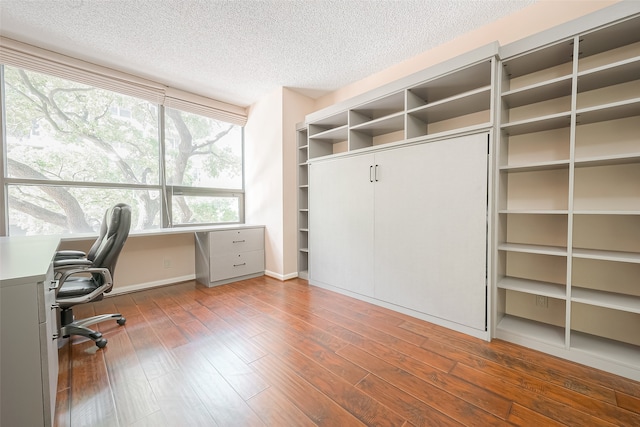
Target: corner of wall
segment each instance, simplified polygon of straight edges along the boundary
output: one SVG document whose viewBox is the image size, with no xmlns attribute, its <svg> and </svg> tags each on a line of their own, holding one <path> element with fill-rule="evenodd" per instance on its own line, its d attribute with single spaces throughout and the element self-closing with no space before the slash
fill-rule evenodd
<svg viewBox="0 0 640 427">
<path fill-rule="evenodd" d="M 245 222 L 253 224 L 265 225 L 265 262 L 267 270 L 278 272 L 282 272 L 282 178 L 283 174 L 282 161 L 283 150 L 282 141 L 283 137 L 282 118 L 283 87 L 279 87 L 261 98 L 248 109 L 248 120 L 245 126 Z"/>
<path fill-rule="evenodd" d="M 305 116 L 316 106 L 314 100 L 289 88 L 279 87 L 249 107 L 248 121 L 245 130 L 245 219 L 247 223 L 266 225 L 265 242 L 266 269 L 276 277 L 287 277 L 297 272 L 297 158 L 295 124 L 304 120 Z"/>
</svg>

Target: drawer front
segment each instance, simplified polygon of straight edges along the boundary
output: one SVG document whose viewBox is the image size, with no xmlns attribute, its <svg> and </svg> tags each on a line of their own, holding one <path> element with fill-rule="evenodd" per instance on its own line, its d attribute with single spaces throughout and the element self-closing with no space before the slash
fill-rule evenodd
<svg viewBox="0 0 640 427">
<path fill-rule="evenodd" d="M 259 273 L 264 271 L 264 250 L 238 253 L 214 257 L 211 258 L 210 271 L 210 281 L 213 282 L 251 274 Z"/>
<path fill-rule="evenodd" d="M 264 250 L 264 228 L 247 228 L 249 229 L 226 230 L 214 231 L 209 233 L 210 245 L 210 254 L 211 258 L 229 254 L 234 254 L 252 251 Z"/>
</svg>

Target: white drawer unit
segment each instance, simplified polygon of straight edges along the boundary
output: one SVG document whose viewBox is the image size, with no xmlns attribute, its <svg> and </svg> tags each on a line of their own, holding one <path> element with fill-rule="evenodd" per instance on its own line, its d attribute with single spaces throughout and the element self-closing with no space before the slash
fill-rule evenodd
<svg viewBox="0 0 640 427">
<path fill-rule="evenodd" d="M 196 243 L 196 279 L 201 283 L 209 287 L 220 285 L 236 281 L 263 275 L 265 266 L 264 255 L 264 226 L 245 226 L 236 228 L 195 233 Z"/>
<path fill-rule="evenodd" d="M 52 260 L 60 239 L 52 236 L 0 237 L 0 379 L 0 426 L 52 426 L 54 422 L 58 373 L 57 322 L 57 312 L 54 306 L 57 283 L 54 279 Z"/>
</svg>

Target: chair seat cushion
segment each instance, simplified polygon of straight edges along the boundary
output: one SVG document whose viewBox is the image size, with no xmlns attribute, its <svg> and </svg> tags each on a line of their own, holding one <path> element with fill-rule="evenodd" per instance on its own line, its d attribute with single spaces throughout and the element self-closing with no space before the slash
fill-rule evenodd
<svg viewBox="0 0 640 427">
<path fill-rule="evenodd" d="M 63 284 L 60 288 L 57 294 L 57 299 L 61 299 L 82 296 L 88 294 L 97 289 L 99 285 L 91 278 L 68 278 Z"/>
</svg>

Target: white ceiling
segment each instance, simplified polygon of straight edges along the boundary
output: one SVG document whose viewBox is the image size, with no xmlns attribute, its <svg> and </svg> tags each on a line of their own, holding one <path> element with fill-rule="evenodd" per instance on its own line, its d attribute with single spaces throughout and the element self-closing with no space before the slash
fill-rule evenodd
<svg viewBox="0 0 640 427">
<path fill-rule="evenodd" d="M 315 98 L 389 67 L 532 4 L 533 0 L 212 0 L 0 0 L 0 35 L 144 77 L 174 87 L 245 107 L 279 86 L 286 86 Z"/>
</svg>

